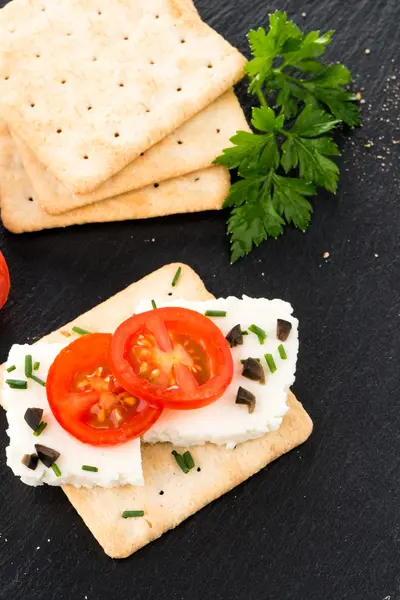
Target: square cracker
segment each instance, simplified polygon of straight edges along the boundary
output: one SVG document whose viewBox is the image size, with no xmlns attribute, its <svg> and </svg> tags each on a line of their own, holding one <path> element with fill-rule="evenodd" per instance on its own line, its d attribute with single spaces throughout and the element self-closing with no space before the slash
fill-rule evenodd
<svg viewBox="0 0 400 600">
<path fill-rule="evenodd" d="M 228 171 L 223 166 L 216 166 L 160 183 L 158 187 L 151 186 L 69 211 L 60 215 L 50 215 L 40 208 L 31 184 L 25 173 L 11 137 L 5 125 L 0 123 L 0 199 L 1 217 L 6 228 L 15 233 L 20 233 L 58 227 L 95 222 L 106 222 L 145 218 L 181 213 L 220 209 L 229 189 L 230 179 Z"/>
<path fill-rule="evenodd" d="M 196 464 L 201 470 L 194 469 L 185 476 L 172 457 L 170 444 L 142 445 L 142 455 L 145 483 L 143 487 L 126 486 L 108 489 L 98 487 L 90 489 L 78 488 L 69 485 L 62 487 L 65 493 L 106 553 L 113 558 L 122 558 L 126 557 L 175 526 L 207 504 L 222 495 L 260 470 L 270 462 L 306 440 L 312 432 L 312 420 L 290 391 L 288 397 L 289 409 L 279 430 L 269 433 L 258 439 L 239 444 L 234 451 L 212 444 L 190 448 Z M 140 299 L 173 296 L 194 300 L 204 300 L 212 298 L 195 272 L 186 265 L 170 264 L 152 273 L 76 319 L 63 328 L 64 335 L 74 324 L 92 331 L 113 331 L 121 321 L 131 316 L 134 306 Z M 121 514 L 125 510 L 135 508 L 145 509 L 145 519 L 122 519 Z M 66 339 L 58 330 L 42 339 L 53 342 Z M 171 287 L 171 283 L 178 266 L 183 268 L 176 287 Z"/>
<path fill-rule="evenodd" d="M 86 193 L 94 189 L 221 95 L 242 77 L 245 58 L 222 37 L 203 22 L 186 0 L 104 0 L 15 0 L 0 10 L 0 104 L 3 117 L 46 167 L 65 185 L 76 193 Z"/>
<path fill-rule="evenodd" d="M 229 90 L 210 105 L 147 151 L 92 192 L 85 194 L 74 194 L 65 186 L 59 182 L 49 170 L 45 169 L 28 146 L 17 135 L 13 135 L 22 163 L 35 191 L 35 195 L 41 208 L 51 214 L 57 214 L 107 198 L 113 197 L 148 185 L 184 175 L 210 166 L 215 157 L 222 153 L 222 150 L 230 145 L 230 138 L 239 130 L 249 130 L 243 111 L 233 91 Z"/>
</svg>

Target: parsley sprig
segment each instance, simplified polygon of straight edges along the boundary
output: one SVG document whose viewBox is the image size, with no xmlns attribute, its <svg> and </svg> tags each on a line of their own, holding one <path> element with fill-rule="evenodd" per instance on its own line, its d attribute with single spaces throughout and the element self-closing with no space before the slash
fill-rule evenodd
<svg viewBox="0 0 400 600">
<path fill-rule="evenodd" d="M 354 103 L 356 96 L 345 89 L 352 78 L 347 68 L 339 64 L 324 66 L 318 59 L 331 41 L 333 31 L 321 35 L 319 31 L 303 34 L 284 12 L 277 11 L 269 17 L 269 32 L 262 28 L 248 32 L 248 37 L 253 58 L 244 68 L 250 80 L 249 92 L 257 97 L 261 106 L 253 108 L 251 122 L 255 132 L 238 131 L 231 139 L 232 147 L 226 149 L 214 162 L 237 170 L 240 179 L 232 185 L 224 206 L 233 208 L 227 224 L 231 242 L 231 263 L 249 253 L 253 247 L 269 237 L 278 237 L 286 224 L 292 224 L 304 231 L 310 223 L 312 208 L 308 198 L 315 195 L 317 187 L 323 187 L 332 193 L 336 192 L 339 171 L 337 166 L 329 157 L 340 155 L 331 131 L 341 122 L 354 127 L 360 124 L 359 107 Z"/>
</svg>

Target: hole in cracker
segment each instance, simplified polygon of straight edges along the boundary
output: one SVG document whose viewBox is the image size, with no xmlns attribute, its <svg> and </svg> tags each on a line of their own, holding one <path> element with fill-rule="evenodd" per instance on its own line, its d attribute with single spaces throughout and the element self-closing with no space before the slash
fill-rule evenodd
<svg viewBox="0 0 400 600">
<path fill-rule="evenodd" d="M 140 156 L 143 156 L 144 154 L 144 152 L 140 153 Z"/>
<path fill-rule="evenodd" d="M 146 111 L 144 112 L 149 113 L 151 112 L 149 108 L 146 108 Z"/>
<path fill-rule="evenodd" d="M 156 63 L 152 60 L 150 60 L 149 63 L 150 65 L 154 65 Z"/>
<path fill-rule="evenodd" d="M 168 296 L 172 296 L 172 292 L 168 292 Z"/>
<path fill-rule="evenodd" d="M 64 85 L 66 82 L 66 81 L 64 78 L 63 81 L 62 79 L 60 83 Z"/>
<path fill-rule="evenodd" d="M 159 19 L 159 15 L 155 15 L 155 18 L 158 19 Z"/>
<path fill-rule="evenodd" d="M 124 87 L 124 83 L 122 82 L 120 82 L 119 85 L 119 87 Z"/>
<path fill-rule="evenodd" d="M 30 105 L 33 109 L 35 107 L 35 103 L 31 103 Z"/>
<path fill-rule="evenodd" d="M 127 37 L 126 35 L 124 38 L 125 41 L 128 41 L 129 39 L 128 35 Z"/>
<path fill-rule="evenodd" d="M 34 56 L 36 56 L 36 58 L 40 58 L 42 56 L 38 53 Z"/>
<path fill-rule="evenodd" d="M 154 183 L 154 188 L 158 188 L 159 187 L 159 183 Z"/>
<path fill-rule="evenodd" d="M 159 495 L 163 495 L 164 493 L 164 492 L 162 489 L 159 493 Z"/>
<path fill-rule="evenodd" d="M 29 202 L 33 202 L 35 200 L 31 197 L 29 197 L 28 200 Z"/>
<path fill-rule="evenodd" d="M 182 91 L 182 89 L 181 87 L 177 88 L 176 92 L 177 91 L 178 92 Z"/>
<path fill-rule="evenodd" d="M 57 134 L 61 134 L 62 133 L 62 129 L 57 129 Z"/>
<path fill-rule="evenodd" d="M 183 44 L 187 41 L 185 39 L 181 39 L 180 42 L 182 44 Z"/>
<path fill-rule="evenodd" d="M 4 79 L 5 81 L 9 80 L 9 76 L 5 76 Z"/>
<path fill-rule="evenodd" d="M 199 466 L 197 469 L 197 472 L 200 472 L 201 470 L 201 469 Z"/>
<path fill-rule="evenodd" d="M 98 15 L 102 15 L 102 11 L 100 10 L 98 10 L 97 13 Z"/>
<path fill-rule="evenodd" d="M 97 61 L 97 57 L 93 57 L 92 59 L 92 63 L 93 62 Z"/>
<path fill-rule="evenodd" d="M 183 143 L 183 141 L 179 140 L 176 142 L 180 145 L 184 144 Z"/>
<path fill-rule="evenodd" d="M 66 35 L 68 37 L 72 35 L 71 32 L 67 32 Z"/>
<path fill-rule="evenodd" d="M 221 130 L 218 128 L 216 130 L 217 133 L 220 133 Z"/>
<path fill-rule="evenodd" d="M 200 179 L 200 177 L 197 177 L 193 180 L 196 182 L 198 182 Z"/>
<path fill-rule="evenodd" d="M 212 69 L 213 67 L 213 66 L 210 62 L 207 66 L 207 68 Z"/>
<path fill-rule="evenodd" d="M 88 160 L 89 156 L 88 158 L 88 155 L 84 155 L 83 158 L 83 159 Z"/>
<path fill-rule="evenodd" d="M 92 110 L 92 106 L 88 106 L 87 109 L 88 111 Z"/>
<path fill-rule="evenodd" d="M 121 135 L 117 132 L 115 132 L 114 135 L 115 138 L 117 138 Z"/>
</svg>

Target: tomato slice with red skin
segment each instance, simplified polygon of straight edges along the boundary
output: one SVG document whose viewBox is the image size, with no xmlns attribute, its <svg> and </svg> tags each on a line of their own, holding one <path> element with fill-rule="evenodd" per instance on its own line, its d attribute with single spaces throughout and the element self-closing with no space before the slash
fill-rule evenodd
<svg viewBox="0 0 400 600">
<path fill-rule="evenodd" d="M 134 315 L 119 326 L 112 338 L 111 351 L 112 371 L 126 390 L 152 405 L 171 409 L 184 410 L 203 407 L 217 400 L 225 391 L 233 377 L 233 361 L 229 345 L 221 331 L 211 320 L 200 313 L 189 309 L 176 307 L 165 307 Z"/>
<path fill-rule="evenodd" d="M 4 306 L 8 298 L 9 293 L 10 289 L 10 279 L 8 267 L 4 256 L 0 250 L 0 310 Z"/>
<path fill-rule="evenodd" d="M 70 344 L 59 353 L 50 368 L 46 384 L 47 398 L 54 416 L 63 428 L 76 438 L 85 443 L 93 445 L 110 445 L 119 444 L 140 436 L 154 424 L 161 414 L 162 409 L 153 407 L 134 396 L 120 385 L 111 370 L 110 355 L 112 334 L 95 333 L 83 336 Z"/>
</svg>

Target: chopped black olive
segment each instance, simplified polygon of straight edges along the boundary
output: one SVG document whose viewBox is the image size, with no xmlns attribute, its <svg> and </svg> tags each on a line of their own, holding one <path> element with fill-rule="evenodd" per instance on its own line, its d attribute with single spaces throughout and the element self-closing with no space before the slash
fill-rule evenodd
<svg viewBox="0 0 400 600">
<path fill-rule="evenodd" d="M 292 328 L 292 324 L 289 322 L 285 320 L 281 319 L 277 319 L 277 338 L 281 341 L 286 341 L 290 333 Z"/>
<path fill-rule="evenodd" d="M 244 361 L 243 366 L 242 375 L 245 377 L 255 381 L 258 381 L 263 384 L 265 383 L 265 375 L 264 370 L 260 362 L 253 358 L 249 357 Z"/>
<path fill-rule="evenodd" d="M 256 397 L 251 392 L 247 390 L 242 387 L 239 387 L 237 394 L 236 401 L 237 404 L 242 404 L 247 406 L 248 408 L 248 412 L 251 413 L 254 411 L 256 403 Z"/>
<path fill-rule="evenodd" d="M 232 328 L 226 336 L 226 338 L 231 348 L 243 344 L 243 335 L 240 324 L 237 324 Z"/>
<path fill-rule="evenodd" d="M 25 413 L 24 418 L 26 422 L 31 428 L 31 429 L 36 430 L 40 424 L 42 419 L 43 413 L 43 409 L 39 408 L 28 408 Z"/>
<path fill-rule="evenodd" d="M 21 462 L 28 468 L 32 470 L 35 470 L 38 464 L 38 462 L 39 458 L 37 454 L 28 454 L 24 455 Z"/>
<path fill-rule="evenodd" d="M 53 464 L 59 457 L 60 453 L 53 449 L 40 444 L 35 444 L 35 448 L 37 453 L 40 460 L 46 467 L 50 468 Z"/>
</svg>

